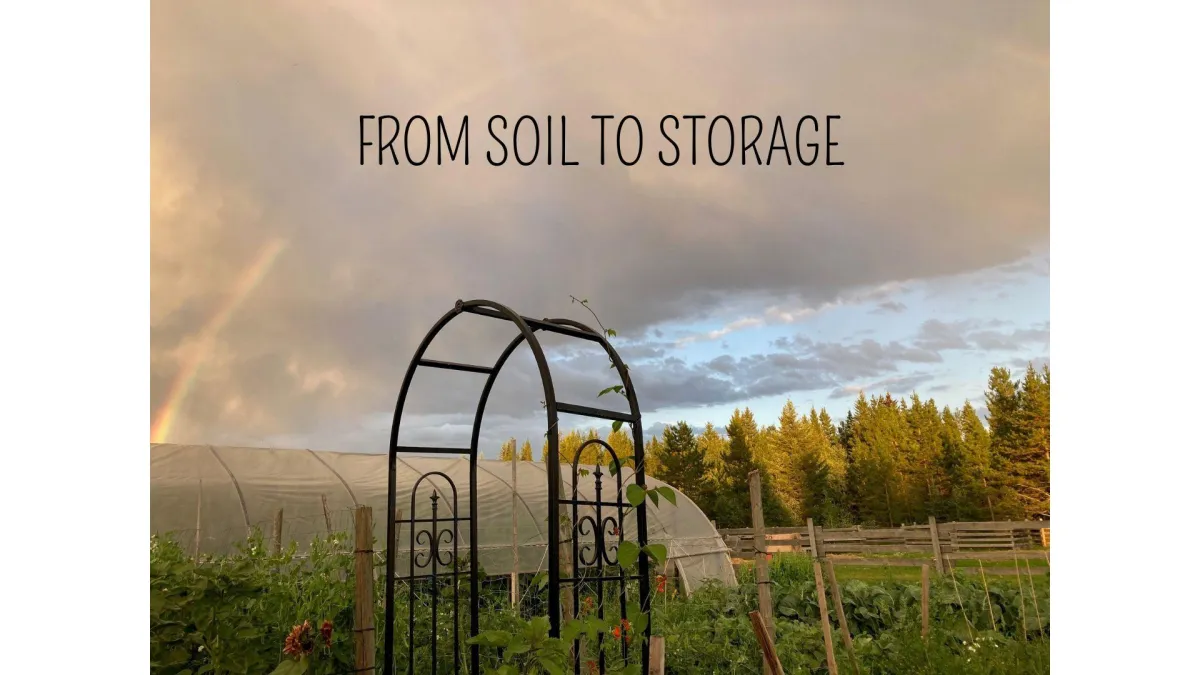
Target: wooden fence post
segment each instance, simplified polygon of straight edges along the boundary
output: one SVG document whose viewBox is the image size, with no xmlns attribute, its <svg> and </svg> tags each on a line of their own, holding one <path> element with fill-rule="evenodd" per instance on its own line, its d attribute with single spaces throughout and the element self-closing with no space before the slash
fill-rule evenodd
<svg viewBox="0 0 1200 675">
<path fill-rule="evenodd" d="M 357 673 L 373 673 L 375 666 L 375 646 L 374 565 L 372 511 L 369 506 L 359 506 L 355 513 L 355 598 L 354 627 L 355 667 Z"/>
<path fill-rule="evenodd" d="M 761 479 L 758 470 L 753 470 L 748 474 L 750 493 L 752 522 L 754 530 L 755 570 L 759 610 L 767 636 L 773 644 L 774 637 L 773 606 L 770 589 L 769 568 L 766 557 L 767 553 L 764 518 L 761 499 Z M 769 673 L 771 667 L 766 656 L 764 654 L 764 669 Z"/>
<path fill-rule="evenodd" d="M 940 543 L 940 539 L 937 522 L 935 516 L 929 516 L 929 527 L 935 568 L 938 574 L 942 574 L 944 570 L 943 565 L 943 560 Z"/>
<path fill-rule="evenodd" d="M 511 441 L 512 445 L 511 471 L 512 493 L 512 530 L 513 568 L 510 579 L 510 599 L 511 605 L 514 609 L 519 606 L 519 559 L 518 536 L 518 510 L 519 500 L 517 488 L 518 462 L 518 448 L 514 437 Z"/>
<path fill-rule="evenodd" d="M 277 556 L 281 554 L 282 544 L 283 510 L 281 507 L 275 515 L 273 533 L 273 542 L 274 554 Z"/>
<path fill-rule="evenodd" d="M 820 562 L 814 560 L 813 566 L 816 589 L 821 619 L 829 675 L 838 675 L 838 671 L 832 636 L 832 632 L 828 615 L 828 610 Z"/>
<path fill-rule="evenodd" d="M 814 561 L 821 559 L 821 552 L 814 522 L 812 518 L 807 518 L 807 527 L 809 536 L 811 557 Z"/>
</svg>

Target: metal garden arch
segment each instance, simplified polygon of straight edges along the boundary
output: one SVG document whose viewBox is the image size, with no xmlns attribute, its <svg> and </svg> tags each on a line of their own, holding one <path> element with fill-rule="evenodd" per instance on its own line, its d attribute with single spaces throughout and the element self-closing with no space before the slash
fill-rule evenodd
<svg viewBox="0 0 1200 675">
<path fill-rule="evenodd" d="M 585 324 L 568 319 L 531 319 L 491 300 L 461 300 L 435 323 L 418 347 L 407 369 L 395 408 L 389 445 L 388 505 L 384 647 L 384 675 L 395 674 L 395 597 L 397 580 L 409 586 L 408 673 L 413 673 L 416 630 L 430 630 L 431 673 L 437 673 L 439 572 L 453 583 L 453 672 L 461 673 L 458 583 L 463 568 L 459 555 L 459 523 L 465 522 L 469 530 L 467 566 L 470 612 L 467 636 L 479 635 L 479 593 L 477 467 L 481 424 L 492 387 L 510 355 L 523 343 L 529 343 L 543 384 L 547 428 L 548 554 L 548 608 L 551 637 L 559 637 L 562 624 L 561 593 L 567 588 L 573 593 L 575 612 L 579 612 L 579 584 L 597 582 L 603 607 L 604 582 L 619 581 L 621 619 L 625 617 L 625 580 L 637 581 L 638 604 L 648 610 L 651 594 L 649 557 L 640 551 L 634 576 L 605 574 L 605 567 L 614 564 L 614 542 L 605 540 L 605 535 L 614 536 L 618 545 L 624 538 L 620 525 L 625 505 L 619 488 L 616 502 L 603 500 L 597 474 L 595 499 L 581 499 L 578 494 L 579 462 L 584 448 L 599 445 L 601 452 L 615 458 L 612 448 L 602 441 L 589 441 L 575 453 L 569 496 L 560 495 L 561 474 L 557 432 L 560 413 L 623 422 L 631 427 L 634 450 L 634 483 L 645 489 L 644 458 L 640 409 L 627 368 L 605 336 Z M 398 446 L 399 427 L 414 374 L 419 367 L 487 374 L 476 410 L 469 449 Z M 626 413 L 557 401 L 546 356 L 535 334 L 538 330 L 598 343 L 610 357 L 620 377 L 631 410 Z M 442 329 L 463 313 L 512 322 L 519 332 L 491 366 L 438 361 L 423 356 Z M 466 454 L 469 458 L 468 514 L 460 512 L 461 491 L 441 472 L 427 472 L 416 481 L 409 495 L 408 512 L 397 518 L 397 457 L 406 454 Z M 435 480 L 449 484 L 452 497 L 448 516 L 438 517 L 438 491 L 431 492 L 431 518 L 416 518 L 417 488 Z M 571 574 L 564 579 L 561 570 L 560 506 L 570 506 Z M 415 626 L 414 601 L 418 585 L 429 581 L 432 610 L 428 626 Z M 398 526 L 409 526 L 409 574 L 396 576 Z M 634 508 L 639 550 L 647 545 L 647 515 L 645 502 Z M 649 620 L 643 632 L 640 664 L 643 675 L 649 671 Z M 480 662 L 479 645 L 471 645 L 467 673 L 478 675 Z M 601 507 L 617 507 L 617 518 L 603 516 Z M 594 517 L 578 515 L 580 506 L 596 509 Z M 573 671 L 579 674 L 581 655 L 575 649 Z"/>
</svg>

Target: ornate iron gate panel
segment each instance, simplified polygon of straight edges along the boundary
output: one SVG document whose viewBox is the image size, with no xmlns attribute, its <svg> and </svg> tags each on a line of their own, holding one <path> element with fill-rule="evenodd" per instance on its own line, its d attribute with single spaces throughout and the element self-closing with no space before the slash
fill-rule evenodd
<svg viewBox="0 0 1200 675">
<path fill-rule="evenodd" d="M 479 439 L 483 415 L 497 376 L 513 352 L 524 342 L 530 346 L 542 381 L 547 419 L 548 560 L 548 609 L 551 637 L 560 638 L 564 617 L 561 597 L 569 590 L 572 610 L 569 618 L 580 617 L 587 584 L 597 583 L 598 611 L 602 613 L 610 592 L 615 593 L 620 619 L 627 619 L 627 582 L 636 582 L 638 609 L 646 614 L 639 659 L 632 659 L 625 639 L 617 642 L 623 663 L 639 662 L 643 674 L 649 673 L 650 562 L 646 554 L 647 516 L 644 502 L 631 510 L 636 520 L 638 553 L 636 570 L 631 574 L 616 564 L 616 550 L 625 539 L 623 527 L 628 507 L 623 498 L 620 461 L 616 461 L 617 496 L 604 500 L 598 471 L 594 498 L 579 498 L 581 447 L 572 464 L 570 497 L 559 495 L 562 481 L 557 432 L 560 413 L 628 423 L 634 447 L 633 483 L 645 488 L 644 455 L 640 410 L 626 366 L 604 336 L 591 327 L 569 319 L 535 319 L 523 317 L 504 306 L 488 300 L 459 301 L 429 330 L 409 364 L 396 404 L 389 446 L 389 478 L 383 675 L 395 675 L 396 583 L 403 582 L 408 586 L 408 674 L 418 666 L 413 647 L 426 627 L 430 632 L 430 674 L 438 673 L 439 581 L 452 585 L 450 614 L 453 673 L 462 667 L 459 587 L 462 573 L 460 523 L 468 526 L 467 560 L 469 619 L 467 638 L 479 635 L 478 477 Z M 435 448 L 398 445 L 399 427 L 416 368 L 423 367 L 488 375 L 477 406 L 469 448 Z M 546 358 L 534 331 L 549 332 L 597 343 L 604 349 L 619 374 L 630 409 L 628 413 L 558 402 Z M 509 321 L 520 331 L 491 366 L 439 361 L 423 358 L 433 340 L 451 320 L 464 313 Z M 469 459 L 468 515 L 459 512 L 459 492 L 450 477 L 438 471 L 423 474 L 412 489 L 407 517 L 397 517 L 397 458 L 404 455 L 467 455 Z M 430 518 L 416 517 L 417 491 L 428 478 L 431 488 L 439 478 L 451 491 L 450 517 L 439 517 L 439 496 L 435 489 L 430 497 Z M 407 575 L 397 576 L 397 537 L 400 526 L 409 527 L 409 567 Z M 429 586 L 430 617 L 427 628 L 415 612 L 426 580 Z M 472 675 L 480 673 L 480 646 L 471 644 L 465 670 Z M 560 506 L 570 506 L 567 543 L 560 532 Z M 570 543 L 569 577 L 562 576 L 561 546 Z M 583 447 L 600 446 L 613 461 L 619 459 L 609 444 L 596 440 Z M 583 656 L 576 641 L 574 672 L 579 673 Z M 597 654 L 603 671 L 605 655 Z"/>
</svg>

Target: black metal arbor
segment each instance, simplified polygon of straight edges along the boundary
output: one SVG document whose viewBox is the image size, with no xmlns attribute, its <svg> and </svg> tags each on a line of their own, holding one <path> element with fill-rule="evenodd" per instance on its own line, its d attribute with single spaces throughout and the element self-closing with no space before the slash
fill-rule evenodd
<svg viewBox="0 0 1200 675">
<path fill-rule="evenodd" d="M 439 578 L 452 584 L 452 609 L 453 673 L 461 672 L 458 582 L 465 566 L 469 577 L 469 636 L 479 635 L 478 489 L 477 484 L 480 427 L 489 397 L 497 376 L 513 352 L 524 342 L 530 346 L 542 380 L 547 421 L 548 611 L 551 637 L 560 637 L 563 616 L 560 597 L 564 590 L 572 592 L 574 613 L 578 616 L 580 584 L 596 583 L 603 611 L 606 583 L 617 583 L 620 619 L 626 619 L 626 580 L 636 581 L 639 606 L 648 612 L 642 633 L 640 666 L 643 674 L 649 671 L 649 641 L 650 561 L 643 549 L 647 543 L 647 515 L 645 502 L 631 509 L 636 520 L 638 555 L 636 570 L 631 576 L 621 569 L 611 572 L 619 545 L 625 541 L 622 526 L 628 504 L 623 501 L 620 465 L 612 448 L 602 441 L 591 440 L 576 452 L 572 466 L 571 495 L 560 495 L 561 474 L 557 432 L 560 413 L 623 422 L 631 427 L 634 450 L 634 483 L 645 490 L 644 457 L 640 410 L 627 368 L 605 336 L 585 324 L 567 319 L 535 319 L 521 316 L 502 304 L 486 300 L 457 301 L 453 309 L 440 318 L 420 343 L 407 369 L 395 408 L 389 446 L 389 469 L 384 648 L 384 675 L 395 674 L 395 601 L 397 580 L 408 584 L 408 674 L 414 671 L 414 643 L 429 631 L 430 673 L 439 672 L 437 658 Z M 469 449 L 398 446 L 398 432 L 409 390 L 418 367 L 487 374 L 475 414 Z M 597 343 L 605 350 L 619 374 L 630 409 L 625 413 L 557 401 L 546 356 L 535 334 L 539 330 Z M 441 330 L 462 313 L 509 321 L 520 331 L 490 367 L 425 359 L 424 355 Z M 440 472 L 426 472 L 413 485 L 403 517 L 397 517 L 397 457 L 404 454 L 466 454 L 469 458 L 468 514 L 460 512 L 460 492 L 449 476 Z M 615 501 L 603 499 L 598 471 L 594 498 L 579 497 L 580 459 L 585 448 L 594 446 L 615 462 L 618 491 Z M 430 499 L 430 517 L 416 517 L 418 487 L 436 481 L 449 486 L 449 513 L 439 517 L 439 492 L 433 489 Z M 560 507 L 569 506 L 571 573 L 564 578 L 561 569 Z M 409 527 L 408 575 L 396 576 L 397 534 L 400 526 Z M 418 626 L 414 610 L 414 598 L 428 586 L 432 609 L 427 625 Z M 480 664 L 480 646 L 472 643 L 466 672 L 477 675 Z M 469 532 L 466 565 L 460 558 L 459 523 L 465 523 Z M 579 674 L 581 654 L 575 649 L 573 671 Z M 627 647 L 622 646 L 623 661 L 630 662 Z M 604 508 L 616 509 L 615 515 L 604 516 Z M 581 507 L 595 515 L 579 515 Z"/>
</svg>

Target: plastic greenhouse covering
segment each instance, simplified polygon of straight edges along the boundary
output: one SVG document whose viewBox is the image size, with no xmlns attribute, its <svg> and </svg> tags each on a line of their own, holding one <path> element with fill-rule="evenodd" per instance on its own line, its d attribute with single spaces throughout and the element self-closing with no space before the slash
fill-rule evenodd
<svg viewBox="0 0 1200 675">
<path fill-rule="evenodd" d="M 302 555 L 312 540 L 332 532 L 353 533 L 353 509 L 361 504 L 372 508 L 377 551 L 386 539 L 387 455 L 193 445 L 151 444 L 151 534 L 173 536 L 191 552 L 220 555 L 234 552 L 254 527 L 270 538 L 277 512 L 283 510 L 283 542 L 295 541 Z M 677 491 L 676 506 L 661 499 L 658 506 L 647 503 L 648 541 L 664 544 L 685 588 L 693 589 L 709 578 L 731 586 L 737 582 L 724 542 L 705 514 L 685 495 Z M 478 460 L 479 547 L 480 565 L 487 575 L 509 575 L 513 570 L 513 528 L 514 494 L 511 461 Z M 414 503 L 417 518 L 429 518 L 431 490 L 437 490 L 439 518 L 450 517 L 455 497 L 446 481 L 434 476 L 422 482 L 414 502 L 411 489 L 421 475 L 436 470 L 444 473 L 456 484 L 459 516 L 469 515 L 469 463 L 466 457 L 400 456 L 397 460 L 397 507 L 407 519 Z M 520 572 L 531 573 L 546 569 L 547 483 L 544 463 L 516 462 L 516 542 Z M 397 529 L 397 573 L 408 564 L 409 526 L 402 523 Z M 596 476 L 577 477 L 580 497 L 595 498 Z M 604 502 L 617 497 L 616 478 L 606 475 L 601 478 Z M 630 513 L 623 524 L 624 538 L 636 541 L 636 519 Z M 469 532 L 466 522 L 459 526 L 460 554 L 466 560 Z M 562 465 L 563 497 L 571 490 L 571 466 Z M 632 469 L 623 471 L 624 483 L 632 482 Z M 647 488 L 664 484 L 647 476 Z M 593 509 L 580 507 L 579 520 Z M 564 505 L 560 513 L 569 517 L 571 506 Z"/>
</svg>

